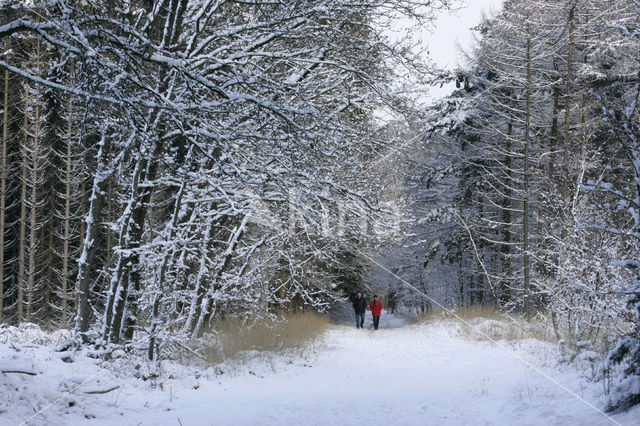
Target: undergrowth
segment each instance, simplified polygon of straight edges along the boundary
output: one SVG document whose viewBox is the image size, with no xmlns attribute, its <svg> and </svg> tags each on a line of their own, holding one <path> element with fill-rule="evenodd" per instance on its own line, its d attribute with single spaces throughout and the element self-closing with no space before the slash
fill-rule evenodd
<svg viewBox="0 0 640 426">
<path fill-rule="evenodd" d="M 301 351 L 320 340 L 330 323 L 328 317 L 313 313 L 301 313 L 281 317 L 277 320 L 269 319 L 251 325 L 235 320 L 218 321 L 210 332 L 206 334 L 201 343 L 205 346 L 199 352 L 205 356 L 206 360 L 212 364 L 218 364 L 228 361 L 238 361 L 263 354 L 267 354 L 297 351 Z"/>
<path fill-rule="evenodd" d="M 471 306 L 457 308 L 446 311 L 432 311 L 419 317 L 417 322 L 428 322 L 436 320 L 451 320 L 458 324 L 461 333 L 470 338 L 481 341 L 490 341 L 505 340 L 512 341 L 531 338 L 546 342 L 557 343 L 550 317 L 542 313 L 538 313 L 529 320 L 520 315 L 515 315 L 499 311 L 495 307 L 476 305 Z"/>
</svg>

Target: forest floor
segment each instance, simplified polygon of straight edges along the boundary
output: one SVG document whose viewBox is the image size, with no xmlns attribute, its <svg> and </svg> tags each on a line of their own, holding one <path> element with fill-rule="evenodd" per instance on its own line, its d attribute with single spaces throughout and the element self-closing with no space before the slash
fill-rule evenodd
<svg viewBox="0 0 640 426">
<path fill-rule="evenodd" d="M 0 424 L 40 425 L 307 425 L 312 424 L 339 425 L 570 425 L 640 424 L 640 408 L 608 417 L 598 411 L 605 403 L 602 383 L 590 383 L 574 366 L 558 363 L 555 345 L 533 339 L 493 342 L 470 339 L 454 321 L 440 320 L 425 324 L 408 324 L 394 315 L 382 315 L 380 331 L 373 331 L 369 315 L 364 331 L 347 324 L 331 326 L 323 340 L 304 352 L 277 357 L 257 356 L 241 367 L 226 371 L 220 367 L 200 371 L 172 364 L 166 364 L 162 380 L 143 380 L 102 368 L 96 359 L 77 355 L 72 363 L 43 342 L 14 335 L 13 342 L 0 339 L 0 370 L 22 370 L 37 374 L 0 373 Z"/>
</svg>

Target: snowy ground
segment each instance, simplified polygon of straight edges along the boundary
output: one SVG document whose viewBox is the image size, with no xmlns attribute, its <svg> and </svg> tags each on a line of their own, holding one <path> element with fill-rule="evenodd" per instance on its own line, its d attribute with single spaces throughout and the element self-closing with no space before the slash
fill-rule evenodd
<svg viewBox="0 0 640 426">
<path fill-rule="evenodd" d="M 53 340 L 18 344 L 7 341 L 7 329 L 0 332 L 0 369 L 19 369 L 37 374 L 0 373 L 0 424 L 16 425 L 42 411 L 26 423 L 30 425 L 276 425 L 324 424 L 329 425 L 541 425 L 575 425 L 640 424 L 640 409 L 607 418 L 541 374 L 526 366 L 518 357 L 523 358 L 591 404 L 603 407 L 602 384 L 587 383 L 573 367 L 557 366 L 554 346 L 534 340 L 494 344 L 468 340 L 452 322 L 439 322 L 427 325 L 407 325 L 399 318 L 383 314 L 380 330 L 359 330 L 349 325 L 334 326 L 328 332 L 324 341 L 303 356 L 257 359 L 245 368 L 229 374 L 213 368 L 200 373 L 174 366 L 168 367 L 160 389 L 158 381 L 119 377 L 111 371 L 101 369 L 97 360 L 76 355 L 72 362 L 62 361 L 69 354 L 53 352 L 37 343 L 49 343 Z"/>
</svg>

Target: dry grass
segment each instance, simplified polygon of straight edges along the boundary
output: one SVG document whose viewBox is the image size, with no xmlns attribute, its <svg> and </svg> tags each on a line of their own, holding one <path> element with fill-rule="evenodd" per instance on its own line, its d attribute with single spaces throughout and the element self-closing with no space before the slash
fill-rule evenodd
<svg viewBox="0 0 640 426">
<path fill-rule="evenodd" d="M 229 360 L 241 360 L 252 356 L 256 356 L 256 352 L 261 353 L 273 353 L 303 350 L 313 343 L 319 340 L 330 324 L 329 319 L 325 316 L 313 313 L 302 313 L 288 316 L 277 321 L 267 319 L 252 326 L 245 325 L 238 321 L 232 320 L 221 321 L 216 324 L 214 332 L 206 339 L 207 345 L 206 355 L 209 362 L 216 364 Z"/>
<path fill-rule="evenodd" d="M 423 322 L 442 320 L 449 320 L 458 324 L 461 333 L 476 340 L 486 341 L 505 340 L 511 341 L 531 338 L 555 343 L 556 339 L 550 319 L 546 315 L 539 313 L 530 320 L 526 320 L 523 316 L 504 313 L 491 306 L 484 306 L 477 305 L 455 309 L 447 312 L 443 311 L 432 312 L 419 317 L 418 321 Z"/>
<path fill-rule="evenodd" d="M 448 320 L 453 319 L 461 322 L 474 320 L 479 318 L 499 320 L 503 318 L 503 315 L 493 307 L 480 305 L 473 305 L 467 307 L 451 309 L 447 311 L 439 310 L 432 310 L 417 317 L 416 322 L 420 323 L 441 320 Z"/>
<path fill-rule="evenodd" d="M 439 311 L 432 314 L 444 319 L 449 319 L 454 318 L 460 320 L 469 321 L 481 318 L 498 320 L 503 318 L 503 314 L 494 307 L 493 306 L 477 305 L 468 306 L 454 309 L 447 311 Z"/>
</svg>

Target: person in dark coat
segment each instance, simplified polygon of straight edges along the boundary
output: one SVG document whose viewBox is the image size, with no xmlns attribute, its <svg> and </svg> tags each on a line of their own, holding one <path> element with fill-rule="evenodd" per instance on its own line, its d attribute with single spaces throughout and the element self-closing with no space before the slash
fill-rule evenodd
<svg viewBox="0 0 640 426">
<path fill-rule="evenodd" d="M 379 301 L 377 295 L 374 295 L 373 301 L 371 302 L 370 307 L 371 313 L 372 311 L 373 319 L 374 329 L 378 331 L 380 316 L 381 316 L 381 312 L 383 309 L 382 303 Z"/>
<path fill-rule="evenodd" d="M 352 302 L 356 317 L 356 326 L 358 329 L 363 328 L 365 312 L 366 312 L 366 302 L 359 291 L 353 299 Z"/>
</svg>

